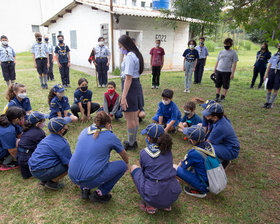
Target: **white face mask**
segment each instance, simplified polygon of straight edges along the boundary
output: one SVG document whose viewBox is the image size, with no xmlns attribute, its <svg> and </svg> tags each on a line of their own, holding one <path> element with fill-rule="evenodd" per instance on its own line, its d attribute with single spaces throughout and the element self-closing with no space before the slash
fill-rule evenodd
<svg viewBox="0 0 280 224">
<path fill-rule="evenodd" d="M 64 96 L 64 92 L 60 93 L 57 93 L 58 98 L 59 97 L 63 97 Z"/>
<path fill-rule="evenodd" d="M 8 42 L 6 41 L 2 41 L 2 45 L 7 46 L 8 44 Z"/>
<path fill-rule="evenodd" d="M 167 101 L 162 99 L 162 103 L 165 105 L 167 105 L 172 101 Z"/>
<path fill-rule="evenodd" d="M 39 123 L 38 126 L 40 128 L 44 128 L 46 124 L 46 121 Z"/>
<path fill-rule="evenodd" d="M 26 93 L 19 93 L 17 96 L 22 99 L 25 99 L 26 97 Z"/>
<path fill-rule="evenodd" d="M 192 50 L 194 47 L 194 45 L 189 45 Z"/>
<path fill-rule="evenodd" d="M 156 47 L 160 47 L 160 44 L 156 44 Z"/>
<path fill-rule="evenodd" d="M 100 46 L 103 46 L 104 44 L 103 40 L 102 42 L 101 40 L 99 43 Z"/>
</svg>

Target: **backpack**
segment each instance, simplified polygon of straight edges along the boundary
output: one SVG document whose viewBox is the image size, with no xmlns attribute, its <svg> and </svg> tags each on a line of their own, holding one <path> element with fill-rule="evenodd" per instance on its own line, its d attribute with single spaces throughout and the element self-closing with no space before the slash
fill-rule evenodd
<svg viewBox="0 0 280 224">
<path fill-rule="evenodd" d="M 218 194 L 225 189 L 225 188 L 227 184 L 227 179 L 225 171 L 221 163 L 217 157 L 216 156 L 214 150 L 214 155 L 212 155 L 206 154 L 204 149 L 197 147 L 195 147 L 195 149 L 203 158 L 205 162 L 205 167 L 209 184 L 208 189 L 211 193 Z"/>
</svg>

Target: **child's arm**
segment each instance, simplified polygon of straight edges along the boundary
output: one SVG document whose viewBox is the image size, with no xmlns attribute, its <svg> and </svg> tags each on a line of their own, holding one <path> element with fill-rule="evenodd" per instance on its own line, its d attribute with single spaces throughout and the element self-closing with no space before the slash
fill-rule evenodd
<svg viewBox="0 0 280 224">
<path fill-rule="evenodd" d="M 196 67 L 197 61 L 198 59 L 196 57 L 192 70 L 192 72 L 194 72 Z"/>
<path fill-rule="evenodd" d="M 217 61 L 214 68 L 214 72 L 216 75 L 216 69 L 218 65 L 219 61 L 218 59 Z"/>
<path fill-rule="evenodd" d="M 33 57 L 34 67 L 37 68 L 37 66 L 35 58 L 35 54 L 33 52 Z"/>
<path fill-rule="evenodd" d="M 163 116 L 159 116 L 159 124 L 161 124 L 162 126 L 163 122 Z"/>
<path fill-rule="evenodd" d="M 82 103 L 80 102 L 78 102 L 78 104 L 81 114 L 82 114 L 81 121 L 84 121 L 85 117 L 84 110 L 82 106 Z M 65 112 L 65 111 L 64 110 L 64 112 Z M 66 116 L 67 116 L 67 115 L 66 114 Z"/>
<path fill-rule="evenodd" d="M 68 115 L 68 110 L 64 110 L 64 117 L 67 117 Z"/>
<path fill-rule="evenodd" d="M 267 77 L 268 79 L 268 74 L 271 67 L 271 64 L 269 64 L 269 66 L 268 66 L 264 77 L 264 81 Z"/>
<path fill-rule="evenodd" d="M 184 57 L 183 64 L 183 71 L 185 71 L 185 63 L 186 59 Z"/>
<path fill-rule="evenodd" d="M 164 53 L 162 56 L 162 61 L 161 70 L 164 64 Z"/>
<path fill-rule="evenodd" d="M 61 68 L 62 67 L 59 61 L 59 57 L 58 53 L 54 54 L 56 55 L 56 59 L 58 67 Z"/>
<path fill-rule="evenodd" d="M 58 112 L 57 113 L 58 117 L 62 117 L 62 115 L 60 111 Z"/>
<path fill-rule="evenodd" d="M 69 51 L 67 52 L 68 62 L 67 66 L 70 67 L 70 52 Z"/>
<path fill-rule="evenodd" d="M 233 63 L 232 72 L 230 78 L 231 79 L 235 78 L 234 77 L 235 69 L 236 71 L 237 62 L 235 62 Z"/>
<path fill-rule="evenodd" d="M 103 108 L 106 113 L 109 114 L 108 103 L 106 98 L 104 94 L 103 101 Z"/>
<path fill-rule="evenodd" d="M 167 133 L 172 127 L 175 123 L 175 120 L 171 120 L 167 125 L 165 129 L 165 133 Z"/>
<path fill-rule="evenodd" d="M 126 164 L 129 164 L 129 160 L 128 155 L 126 151 L 127 150 L 124 150 L 119 153 L 119 154 Z"/>
<path fill-rule="evenodd" d="M 115 104 L 113 108 L 111 113 L 112 115 L 116 113 L 119 108 L 120 103 L 119 99 L 119 95 L 115 102 Z"/>
<path fill-rule="evenodd" d="M 91 106 L 91 101 L 88 101 L 87 104 L 87 119 L 90 120 L 91 116 L 90 118 Z"/>
</svg>

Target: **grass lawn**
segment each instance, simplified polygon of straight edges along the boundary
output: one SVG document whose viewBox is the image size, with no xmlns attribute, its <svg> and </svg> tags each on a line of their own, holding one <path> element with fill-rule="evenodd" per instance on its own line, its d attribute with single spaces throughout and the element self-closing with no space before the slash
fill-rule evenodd
<svg viewBox="0 0 280 224">
<path fill-rule="evenodd" d="M 70 181 L 68 177 L 64 178 L 65 188 L 57 192 L 46 190 L 38 185 L 38 180 L 31 178 L 27 180 L 22 179 L 19 170 L 0 172 L 0 223 L 156 223 L 280 223 L 279 215 L 280 187 L 279 139 L 280 133 L 280 106 L 278 97 L 272 110 L 262 109 L 266 94 L 264 90 L 249 89 L 252 73 L 252 68 L 255 58 L 255 52 L 238 52 L 239 58 L 235 79 L 232 81 L 228 96 L 224 105 L 226 114 L 231 120 L 241 144 L 239 158 L 233 161 L 227 170 L 228 186 L 222 193 L 216 196 L 209 194 L 204 200 L 191 197 L 182 192 L 171 213 L 161 211 L 151 216 L 144 213 L 137 207 L 140 197 L 129 174 L 125 174 L 112 191 L 113 199 L 107 204 L 91 204 L 80 199 L 80 190 Z M 151 75 L 146 75 L 141 77 L 145 100 L 145 108 L 147 116 L 140 126 L 141 130 L 150 123 L 158 104 L 161 99 L 161 93 L 164 88 L 170 88 L 175 91 L 174 101 L 183 112 L 182 106 L 195 95 L 212 100 L 215 96 L 215 89 L 213 83 L 209 78 L 216 60 L 217 52 L 213 52 L 208 59 L 202 85 L 193 85 L 190 94 L 183 93 L 184 85 L 184 77 L 183 72 L 163 72 L 161 78 L 161 85 L 159 90 L 150 89 L 151 83 Z M 42 90 L 39 85 L 39 80 L 36 71 L 32 70 L 33 63 L 31 54 L 25 53 L 17 56 L 17 82 L 27 84 L 27 94 L 30 98 L 33 110 L 37 110 L 45 113 L 49 112 L 47 101 L 48 90 Z M 71 87 L 65 94 L 69 97 L 69 102 L 73 103 L 73 93 L 80 77 L 86 77 L 89 81 L 89 87 L 93 92 L 93 101 L 102 104 L 104 89 L 96 88 L 95 77 L 88 76 L 77 71 L 71 70 Z M 174 163 L 178 163 L 184 156 L 191 146 L 183 140 L 183 136 L 178 133 L 173 136 L 173 151 Z M 66 136 L 73 152 L 80 132 L 91 123 L 69 124 L 69 131 Z M 125 119 L 119 121 L 113 121 L 113 131 L 122 141 L 127 138 Z M 136 163 L 139 158 L 139 151 L 146 146 L 145 138 L 139 134 L 138 139 L 139 147 L 138 151 L 128 152 L 131 163 Z M 2 81 L 0 85 L 0 108 L 4 108 L 7 103 L 5 96 L 6 84 Z M 57 66 L 55 66 L 54 71 L 56 82 L 49 82 L 49 87 L 60 82 Z M 120 79 L 116 77 L 117 89 L 120 94 Z M 120 159 L 116 153 L 112 152 L 111 160 Z M 201 107 L 197 105 L 197 113 L 201 115 Z"/>
</svg>

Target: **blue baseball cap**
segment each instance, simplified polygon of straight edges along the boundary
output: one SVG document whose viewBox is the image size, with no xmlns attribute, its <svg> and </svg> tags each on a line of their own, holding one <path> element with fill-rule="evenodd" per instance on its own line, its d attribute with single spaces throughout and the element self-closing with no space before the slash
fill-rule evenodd
<svg viewBox="0 0 280 224">
<path fill-rule="evenodd" d="M 216 103 L 214 100 L 208 100 L 204 103 L 199 105 L 202 106 L 205 110 L 207 106 L 211 104 Z"/>
<path fill-rule="evenodd" d="M 202 115 L 204 116 L 208 116 L 212 114 L 213 113 L 223 113 L 224 111 L 224 109 L 222 105 L 218 103 L 211 103 L 213 104 L 209 104 L 203 112 L 202 110 Z"/>
<path fill-rule="evenodd" d="M 65 118 L 60 117 L 57 117 L 53 118 L 49 121 L 48 126 L 48 130 L 49 128 L 50 132 L 55 133 L 59 132 L 65 125 L 71 122 L 71 118 L 69 117 L 63 117 Z"/>
<path fill-rule="evenodd" d="M 164 130 L 163 126 L 155 123 L 148 125 L 146 128 L 141 131 L 141 132 L 142 135 L 146 134 L 150 137 L 154 138 L 158 138 L 163 132 L 164 134 Z"/>
<path fill-rule="evenodd" d="M 43 114 L 43 113 L 36 111 L 31 112 L 29 115 L 26 116 L 26 121 L 30 124 L 34 124 L 44 119 L 46 119 L 50 116 L 46 114 Z"/>
<path fill-rule="evenodd" d="M 196 125 L 192 125 L 194 126 L 188 127 L 183 129 L 183 134 L 184 134 L 189 137 L 188 138 L 199 142 L 200 141 L 204 139 L 206 134 L 204 128 L 200 126 Z"/>
<path fill-rule="evenodd" d="M 54 92 L 56 92 L 60 93 L 64 91 L 64 87 L 60 84 L 58 84 L 53 87 Z"/>
</svg>

